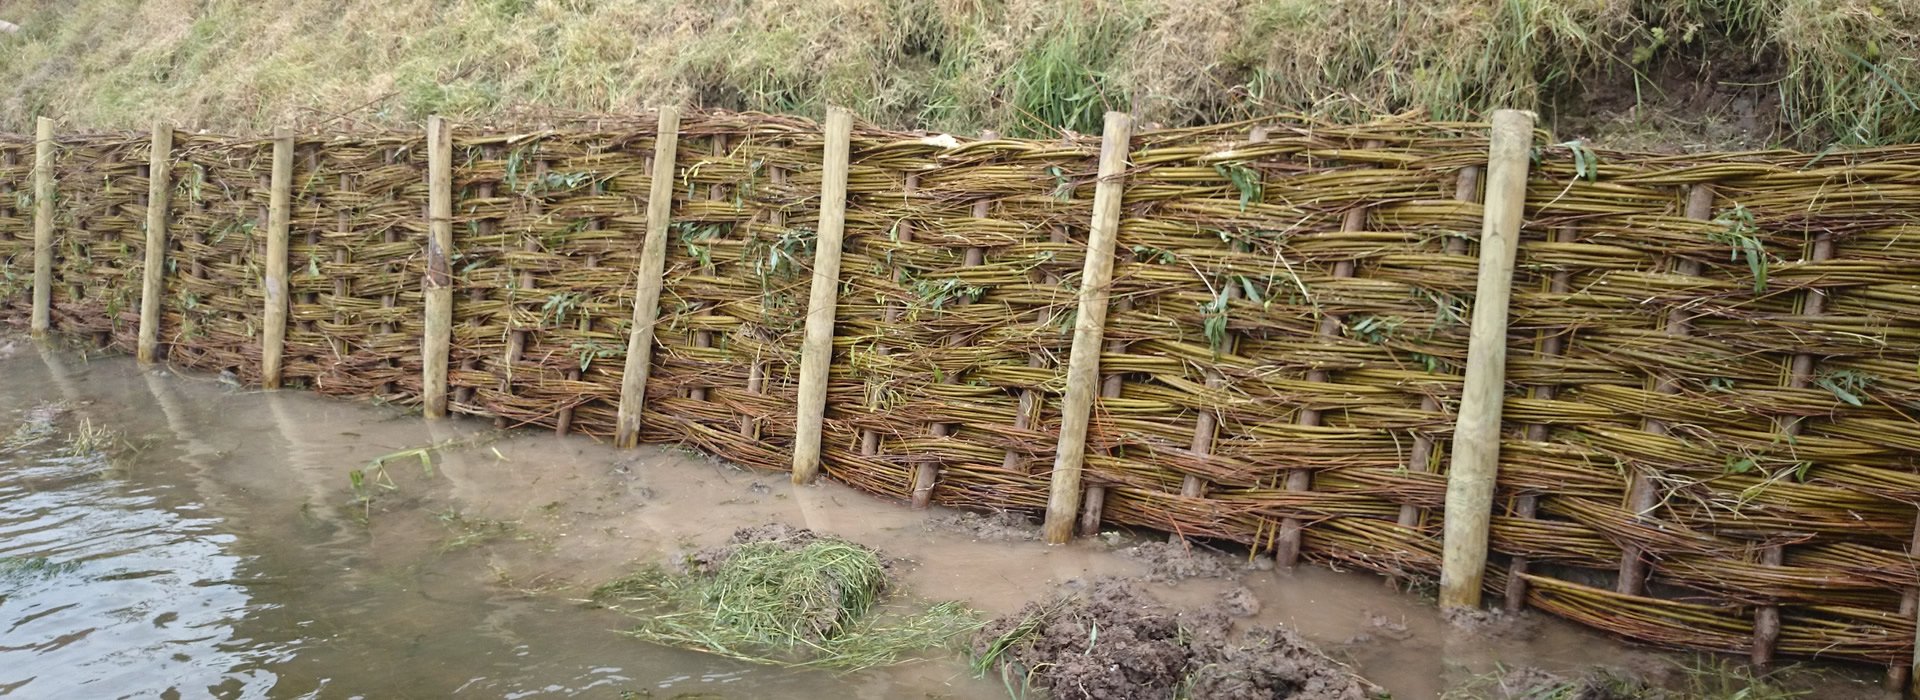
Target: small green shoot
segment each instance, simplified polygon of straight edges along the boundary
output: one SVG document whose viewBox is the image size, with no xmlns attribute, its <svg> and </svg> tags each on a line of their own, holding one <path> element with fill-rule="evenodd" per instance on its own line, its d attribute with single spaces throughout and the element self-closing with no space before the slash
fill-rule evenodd
<svg viewBox="0 0 1920 700">
<path fill-rule="evenodd" d="M 1731 248 L 1731 260 L 1738 262 L 1744 258 L 1753 276 L 1753 293 L 1758 294 L 1764 292 L 1767 286 L 1769 257 L 1757 235 L 1759 230 L 1751 212 L 1742 205 L 1736 205 L 1733 209 L 1723 213 L 1713 221 L 1723 228 L 1710 234 L 1710 240 L 1727 245 Z"/>
</svg>

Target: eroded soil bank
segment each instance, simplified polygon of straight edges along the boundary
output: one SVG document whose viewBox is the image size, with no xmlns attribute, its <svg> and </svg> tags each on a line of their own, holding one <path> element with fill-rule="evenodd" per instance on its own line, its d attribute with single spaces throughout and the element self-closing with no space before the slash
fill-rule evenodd
<svg viewBox="0 0 1920 700">
<path fill-rule="evenodd" d="M 1499 634 L 1453 633 L 1421 597 L 1392 591 L 1377 577 L 1312 568 L 1274 572 L 1269 562 L 1164 544 L 1163 534 L 1116 534 L 1049 548 L 1018 518 L 915 511 L 832 484 L 793 488 L 783 474 L 745 472 L 694 454 L 658 447 L 620 451 L 587 439 L 522 431 L 498 433 L 479 421 L 427 422 L 394 408 L 323 399 L 307 393 L 246 391 L 203 376 L 141 371 L 127 358 L 91 358 L 0 337 L 0 433 L 52 409 L 54 435 L 0 454 L 0 556 L 82 562 L 78 570 L 0 599 L 0 669 L 22 669 L 57 660 L 67 669 L 59 678 L 25 672 L 0 674 L 0 692 L 120 694 L 174 687 L 190 697 L 219 687 L 228 695 L 605 697 L 624 690 L 640 697 L 1005 698 L 1001 677 L 979 678 L 958 658 L 846 674 L 772 668 L 647 644 L 618 632 L 629 620 L 580 603 L 594 587 L 642 564 L 669 561 L 724 542 L 740 527 L 776 522 L 845 538 L 898 558 L 898 583 L 919 600 L 960 600 L 993 618 L 1113 578 L 1173 609 L 1225 610 L 1235 631 L 1279 628 L 1319 648 L 1399 698 L 1428 698 L 1500 668 L 1536 667 L 1573 676 L 1596 664 L 1636 670 L 1670 666 L 1672 657 L 1635 649 L 1555 621 L 1532 619 Z M 74 457 L 60 443 L 83 424 L 113 434 L 112 456 Z M 1871 687 L 1838 679 L 1832 697 L 1870 697 Z M 188 605 L 215 611 L 189 629 L 176 624 Z"/>
</svg>

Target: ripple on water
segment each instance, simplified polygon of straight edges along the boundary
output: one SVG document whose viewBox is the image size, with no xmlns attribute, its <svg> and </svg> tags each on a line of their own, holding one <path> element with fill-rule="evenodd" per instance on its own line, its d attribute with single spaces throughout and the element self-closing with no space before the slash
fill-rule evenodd
<svg viewBox="0 0 1920 700">
<path fill-rule="evenodd" d="M 230 583 L 245 562 L 222 548 L 231 536 L 214 530 L 220 520 L 193 512 L 192 503 L 170 504 L 164 489 L 135 487 L 112 477 L 104 458 L 66 456 L 55 441 L 37 441 L 0 453 L 0 561 L 56 563 L 46 567 L 0 569 L 0 694 L 21 697 L 110 697 L 128 694 L 188 697 L 266 697 L 276 678 L 260 666 L 283 653 L 284 642 L 262 645 L 238 638 L 233 627 L 254 605 L 246 589 Z"/>
</svg>

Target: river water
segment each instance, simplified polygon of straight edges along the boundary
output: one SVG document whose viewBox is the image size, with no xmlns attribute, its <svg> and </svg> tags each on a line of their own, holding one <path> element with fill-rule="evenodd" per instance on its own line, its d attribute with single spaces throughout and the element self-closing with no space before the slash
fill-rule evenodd
<svg viewBox="0 0 1920 700">
<path fill-rule="evenodd" d="M 396 409 L 293 392 L 248 391 L 209 377 L 138 368 L 127 358 L 93 356 L 0 338 L 0 697 L 17 698 L 626 698 L 1006 698 L 1000 682 L 975 679 L 957 658 L 844 675 L 764 667 L 644 643 L 619 634 L 621 616 L 580 603 L 588 589 L 635 566 L 724 541 L 733 528 L 780 521 L 840 535 L 910 560 L 903 582 L 918 598 L 963 600 L 990 615 L 1010 612 L 1076 578 L 1142 575 L 1144 567 L 1097 540 L 1057 548 L 926 528 L 927 515 L 831 484 L 794 489 L 781 474 L 749 473 L 695 455 L 654 447 L 620 451 L 588 440 L 521 431 L 500 434 L 478 420 L 430 423 Z M 1553 621 L 1535 621 L 1525 638 L 1455 640 L 1426 603 L 1388 589 L 1375 577 L 1304 568 L 1294 573 L 1249 572 L 1237 583 L 1200 579 L 1152 591 L 1173 604 L 1202 604 L 1232 585 L 1248 586 L 1264 605 L 1254 622 L 1290 624 L 1313 641 L 1334 646 L 1366 676 L 1401 698 L 1436 697 L 1449 682 L 1504 664 L 1571 670 L 1596 662 L 1634 667 L 1665 662 L 1659 657 Z M 348 474 L 356 469 L 367 475 L 358 491 Z"/>
</svg>

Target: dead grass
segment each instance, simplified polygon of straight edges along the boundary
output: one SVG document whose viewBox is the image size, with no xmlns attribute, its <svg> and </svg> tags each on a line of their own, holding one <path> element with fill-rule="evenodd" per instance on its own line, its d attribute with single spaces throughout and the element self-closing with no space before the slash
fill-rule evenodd
<svg viewBox="0 0 1920 700">
<path fill-rule="evenodd" d="M 1126 109 L 1149 121 L 1177 125 L 1279 111 L 1310 112 L 1340 118 L 1421 108 L 1438 118 L 1467 118 L 1504 105 L 1550 110 L 1564 97 L 1609 90 L 1634 94 L 1634 108 L 1663 99 L 1654 76 L 1706 67 L 1725 56 L 1759 56 L 1768 69 L 1745 86 L 1776 103 L 1784 124 L 1779 141 L 1873 143 L 1920 140 L 1920 0 L 1445 0 L 1383 4 L 1374 0 L 1119 0 L 1095 3 L 1036 0 L 723 0 L 701 4 L 662 0 L 287 0 L 23 0 L 0 7 L 0 17 L 23 25 L 22 33 L 0 40 L 0 128 L 21 131 L 31 116 L 45 113 L 87 127 L 140 127 L 161 116 L 215 131 L 258 132 L 278 121 L 352 120 L 410 125 L 431 111 L 472 119 L 525 110 L 628 111 L 661 101 L 813 115 L 829 102 L 850 105 L 875 122 L 896 126 L 1033 135 L 1059 128 L 1093 131 L 1102 110 Z"/>
</svg>

